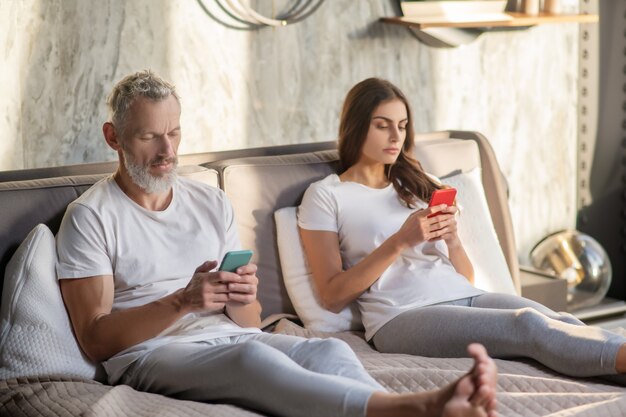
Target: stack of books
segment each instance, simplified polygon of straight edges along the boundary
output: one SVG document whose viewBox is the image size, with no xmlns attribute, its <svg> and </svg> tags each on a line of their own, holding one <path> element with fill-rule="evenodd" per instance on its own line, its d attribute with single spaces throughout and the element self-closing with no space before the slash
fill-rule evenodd
<svg viewBox="0 0 626 417">
<path fill-rule="evenodd" d="M 449 22 L 502 22 L 511 20 L 512 16 L 504 12 L 507 0 L 463 0 L 451 1 L 414 0 L 410 1 L 400 1 L 403 15 L 418 23 Z"/>
</svg>

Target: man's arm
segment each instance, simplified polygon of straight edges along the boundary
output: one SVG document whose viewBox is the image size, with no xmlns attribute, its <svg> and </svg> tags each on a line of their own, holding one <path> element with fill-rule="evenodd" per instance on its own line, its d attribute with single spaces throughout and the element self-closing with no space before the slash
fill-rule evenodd
<svg viewBox="0 0 626 417">
<path fill-rule="evenodd" d="M 226 313 L 229 318 L 242 327 L 260 327 L 261 321 L 260 317 L 261 311 L 261 306 L 257 299 L 255 301 L 249 304 L 244 304 L 237 302 L 228 302 L 226 305 Z"/>
<path fill-rule="evenodd" d="M 65 304 L 69 314 L 76 337 L 85 354 L 94 361 L 102 361 L 134 345 L 156 336 L 185 314 L 194 311 L 211 311 L 222 310 L 228 300 L 228 285 L 237 275 L 233 274 L 225 275 L 218 272 L 208 272 L 218 264 L 214 261 L 205 263 L 197 268 L 187 287 L 151 303 L 138 307 L 112 312 L 114 289 L 113 277 L 109 275 L 75 279 L 62 279 L 60 284 Z"/>
<path fill-rule="evenodd" d="M 257 299 L 258 278 L 256 276 L 257 266 L 254 264 L 248 264 L 237 269 L 235 281 L 228 284 L 229 300 L 226 304 L 225 313 L 236 323 L 242 327 L 260 327 L 261 320 L 260 315 L 262 309 L 260 304 Z"/>
<path fill-rule="evenodd" d="M 153 337 L 172 324 L 185 313 L 182 304 L 179 292 L 170 295 L 146 305 L 121 311 L 111 312 L 113 297 L 113 277 L 108 275 L 77 279 L 64 279 L 60 281 L 63 298 L 71 320 L 77 340 L 85 353 L 90 359 L 97 362 L 105 360 L 117 353 L 129 347 Z"/>
</svg>

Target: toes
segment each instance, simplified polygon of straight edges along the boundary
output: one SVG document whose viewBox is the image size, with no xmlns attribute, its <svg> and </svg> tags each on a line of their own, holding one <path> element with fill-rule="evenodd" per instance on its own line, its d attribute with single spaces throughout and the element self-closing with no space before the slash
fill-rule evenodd
<svg viewBox="0 0 626 417">
<path fill-rule="evenodd" d="M 486 410 L 489 417 L 494 417 L 497 415 L 497 411 L 498 403 L 494 396 L 484 407 L 485 411 Z"/>
<path fill-rule="evenodd" d="M 479 378 L 481 382 L 487 384 L 495 386 L 497 379 L 497 368 L 496 368 L 490 364 L 480 363 L 476 368 L 478 372 L 476 377 Z"/>
<path fill-rule="evenodd" d="M 455 389 L 455 396 L 459 396 L 466 399 L 469 399 L 475 391 L 474 383 L 469 375 L 466 375 L 458 381 L 457 385 Z"/>
<path fill-rule="evenodd" d="M 492 401 L 493 397 L 492 392 L 490 388 L 486 386 L 482 386 L 474 392 L 471 398 L 471 404 L 475 406 L 483 407 L 487 408 L 488 404 Z"/>
<path fill-rule="evenodd" d="M 478 360 L 479 359 L 487 358 L 489 357 L 486 349 L 482 344 L 477 343 L 473 343 L 469 345 L 468 344 L 467 351 L 473 358 Z"/>
<path fill-rule="evenodd" d="M 487 384 L 495 387 L 497 382 L 497 367 L 491 358 L 488 362 L 480 362 L 475 365 L 472 373 L 476 379 L 480 384 Z"/>
</svg>

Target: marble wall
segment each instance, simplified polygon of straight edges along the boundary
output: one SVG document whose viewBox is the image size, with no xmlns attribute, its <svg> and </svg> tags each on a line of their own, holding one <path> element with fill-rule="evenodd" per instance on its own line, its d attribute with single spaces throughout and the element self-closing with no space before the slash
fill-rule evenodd
<svg viewBox="0 0 626 417">
<path fill-rule="evenodd" d="M 101 137 L 101 125 L 106 116 L 105 97 L 114 82 L 129 72 L 149 67 L 176 84 L 182 97 L 184 138 L 179 152 L 184 153 L 335 139 L 341 102 L 348 88 L 365 77 L 385 76 L 403 89 L 411 99 L 417 132 L 448 129 L 479 130 L 491 140 L 510 186 L 510 200 L 520 256 L 523 262 L 532 246 L 547 233 L 575 226 L 578 24 L 545 25 L 523 30 L 490 32 L 459 48 L 432 48 L 421 43 L 405 28 L 379 23 L 377 18 L 396 14 L 394 0 L 327 0 L 311 18 L 291 26 L 250 31 L 234 30 L 218 23 L 203 11 L 200 2 L 191 0 L 104 0 L 93 3 L 79 0 L 0 0 L 0 42 L 3 60 L 0 69 L 0 136 L 0 169 L 20 169 L 116 159 Z M 213 0 L 201 0 L 213 16 L 220 16 Z"/>
</svg>

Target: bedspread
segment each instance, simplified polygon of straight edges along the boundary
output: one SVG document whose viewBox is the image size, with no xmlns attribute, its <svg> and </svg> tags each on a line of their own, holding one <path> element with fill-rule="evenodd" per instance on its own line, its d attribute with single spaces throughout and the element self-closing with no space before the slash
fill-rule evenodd
<svg viewBox="0 0 626 417">
<path fill-rule="evenodd" d="M 522 417 L 547 416 L 554 417 L 577 416 L 615 417 L 626 416 L 626 388 L 597 379 L 567 378 L 531 360 L 496 360 L 499 373 L 497 398 L 499 416 Z M 402 392 L 428 390 L 443 386 L 456 380 L 470 368 L 472 363 L 469 358 L 430 358 L 399 354 L 382 354 L 376 351 L 358 334 L 346 332 L 332 335 L 349 343 L 367 369 L 380 383 L 391 391 Z M 282 333 L 308 337 L 327 337 L 328 334 L 311 332 L 283 319 L 276 328 Z"/>
<path fill-rule="evenodd" d="M 127 386 L 112 387 L 94 381 L 74 379 L 57 376 L 34 378 L 23 378 L 0 381 L 0 416 L 85 416 L 89 417 L 146 416 L 181 416 L 240 417 L 259 416 L 259 414 L 226 404 L 209 404 L 177 400 L 154 394 L 138 392 Z M 599 379 L 578 379 L 563 377 L 531 360 L 496 360 L 499 370 L 498 390 L 499 414 L 503 416 L 518 416 L 522 417 L 544 416 L 557 417 L 574 416 L 617 417 L 626 415 L 626 389 Z M 404 392 L 428 390 L 443 386 L 456 380 L 471 367 L 471 359 L 428 358 L 398 354 L 382 354 L 375 351 L 365 342 L 360 334 L 346 332 L 332 335 L 340 338 L 351 345 L 367 369 L 379 382 L 391 391 Z M 287 320 L 282 320 L 276 328 L 276 332 L 307 337 L 328 337 L 330 334 L 309 331 Z"/>
</svg>

